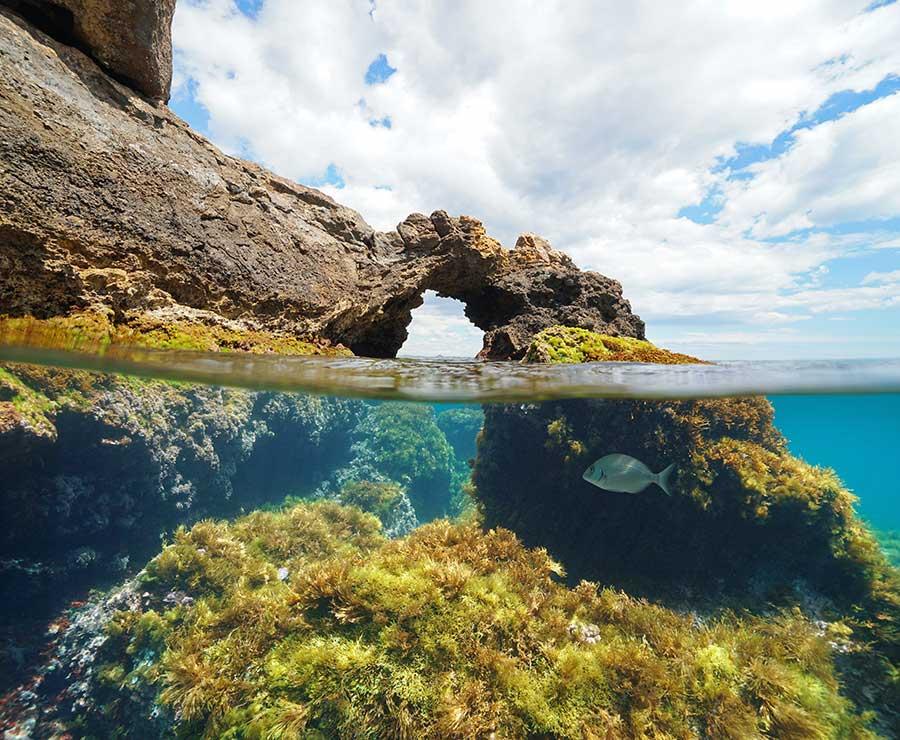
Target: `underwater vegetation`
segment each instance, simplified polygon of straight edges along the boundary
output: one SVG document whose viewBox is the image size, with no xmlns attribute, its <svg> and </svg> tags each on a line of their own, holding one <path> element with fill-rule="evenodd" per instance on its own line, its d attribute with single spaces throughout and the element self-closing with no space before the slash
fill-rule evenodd
<svg viewBox="0 0 900 740">
<path fill-rule="evenodd" d="M 0 566 L 0 593 L 44 588 L 75 573 L 121 572 L 130 559 L 148 558 L 158 545 L 160 535 L 204 516 L 223 516 L 284 500 L 287 495 L 344 498 L 348 482 L 390 483 L 402 488 L 403 499 L 390 495 L 394 513 L 386 514 L 386 501 L 370 501 L 387 529 L 399 535 L 424 520 L 459 511 L 469 500 L 460 492 L 471 474 L 465 458 L 459 458 L 444 429 L 464 455 L 474 456 L 474 438 L 483 417 L 480 409 L 452 409 L 439 418 L 430 406 L 399 404 L 369 404 L 356 400 L 246 391 L 13 364 L 0 368 L 0 517 L 6 525 L 0 531 L 0 558 L 16 558 Z M 361 488 L 351 502 L 360 505 Z"/>
<path fill-rule="evenodd" d="M 66 599 L 91 587 L 107 587 L 142 565 L 158 550 L 161 534 L 206 516 L 228 516 L 284 498 L 286 491 L 312 488 L 349 454 L 349 436 L 367 407 L 362 401 L 270 393 L 258 393 L 22 365 L 0 367 L 0 558 L 0 690 L 23 665 L 23 656 L 32 650 L 29 640 L 44 633 L 40 626 L 7 644 L 7 633 L 28 615 L 48 615 Z"/>
<path fill-rule="evenodd" d="M 235 390 L 16 364 L 0 367 L 0 522 L 0 680 L 0 691 L 23 670 L 28 656 L 39 650 L 43 627 L 16 628 L 24 616 L 46 617 L 89 588 L 107 588 L 138 569 L 158 550 L 160 537 L 204 517 L 232 516 L 257 508 L 282 505 L 285 499 L 326 498 L 353 504 L 378 516 L 386 536 L 402 536 L 428 517 L 458 513 L 472 502 L 462 491 L 472 473 L 463 454 L 474 457 L 474 439 L 483 417 L 479 408 L 449 410 L 438 416 L 430 407 L 367 403 L 357 400 Z M 411 493 L 422 512 L 414 510 Z"/>
<path fill-rule="evenodd" d="M 564 564 L 572 579 L 595 580 L 661 601 L 716 612 L 729 606 L 764 613 L 770 604 L 802 607 L 809 616 L 843 620 L 862 649 L 842 661 L 843 681 L 862 704 L 888 710 L 882 722 L 900 732 L 900 577 L 854 509 L 855 499 L 832 470 L 814 467 L 791 455 L 774 425 L 772 407 L 763 397 L 685 401 L 589 400 L 487 407 L 471 489 L 486 526 L 511 528 L 528 546 L 543 547 Z M 612 452 L 634 456 L 655 471 L 675 464 L 671 498 L 654 486 L 637 495 L 600 491 L 582 480 L 582 473 L 595 460 Z M 872 682 L 861 697 L 858 684 Z"/>
<path fill-rule="evenodd" d="M 483 419 L 482 411 L 476 408 L 447 410 L 438 415 L 431 405 L 393 402 L 385 402 L 370 406 L 368 414 L 363 418 L 354 433 L 354 457 L 347 466 L 355 478 L 364 474 L 360 471 L 373 471 L 377 477 L 400 484 L 407 492 L 419 522 L 425 522 L 444 515 L 456 516 L 469 501 L 461 492 L 471 473 L 465 455 L 474 452 L 475 437 Z"/>
<path fill-rule="evenodd" d="M 0 534 L 0 552 L 32 553 L 48 540 L 56 549 L 69 538 L 74 542 L 88 531 L 116 539 L 113 533 L 152 528 L 151 538 L 157 540 L 166 520 L 173 526 L 191 510 L 198 516 L 228 513 L 236 490 L 255 488 L 252 496 L 241 490 L 241 505 L 264 501 L 268 493 L 261 482 L 278 489 L 283 479 L 317 481 L 317 473 L 307 461 L 316 457 L 323 468 L 345 453 L 347 432 L 355 426 L 366 406 L 361 401 L 270 393 L 258 393 L 22 365 L 0 367 L 0 513 L 9 525 Z"/>
<path fill-rule="evenodd" d="M 524 358 L 524 362 L 555 363 L 574 363 L 607 361 L 630 362 L 647 362 L 661 364 L 685 364 L 704 363 L 694 357 L 659 348 L 645 340 L 626 337 L 615 337 L 579 328 L 562 326 L 553 326 L 542 331 L 534 336 Z"/>
<path fill-rule="evenodd" d="M 81 647 L 71 643 L 66 654 L 77 681 L 55 706 L 69 726 L 88 736 L 251 738 L 685 737 L 778 738 L 873 737 L 868 722 L 839 691 L 831 654 L 847 632 L 840 624 L 816 626 L 794 609 L 761 618 L 726 614 L 708 620 L 673 611 L 586 581 L 570 589 L 558 582 L 562 569 L 543 549 L 528 549 L 508 530 L 435 521 L 396 541 L 383 539 L 376 517 L 328 502 L 301 504 L 279 513 L 258 512 L 229 523 L 206 521 L 179 531 L 135 583 L 110 599 L 117 607 L 93 633 L 80 631 Z"/>
</svg>

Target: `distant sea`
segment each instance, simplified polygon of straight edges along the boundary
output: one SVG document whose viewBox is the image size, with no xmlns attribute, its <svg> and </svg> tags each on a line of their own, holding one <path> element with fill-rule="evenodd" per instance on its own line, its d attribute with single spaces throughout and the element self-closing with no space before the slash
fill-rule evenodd
<svg viewBox="0 0 900 740">
<path fill-rule="evenodd" d="M 900 530 L 900 415 L 900 394 L 884 395 L 851 395 L 787 396 L 771 398 L 776 413 L 775 424 L 788 438 L 790 450 L 809 463 L 834 468 L 844 483 L 860 498 L 859 513 L 877 529 Z"/>
</svg>

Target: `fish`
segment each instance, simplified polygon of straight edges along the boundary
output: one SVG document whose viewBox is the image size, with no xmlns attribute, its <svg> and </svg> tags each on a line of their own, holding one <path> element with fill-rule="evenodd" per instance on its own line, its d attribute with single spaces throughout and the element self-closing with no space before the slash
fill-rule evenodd
<svg viewBox="0 0 900 740">
<path fill-rule="evenodd" d="M 613 453 L 600 458 L 590 465 L 582 475 L 584 480 L 604 490 L 623 493 L 640 493 L 653 483 L 657 484 L 667 495 L 671 496 L 670 484 L 672 475 L 675 471 L 675 465 L 671 464 L 658 473 L 654 473 L 640 460 L 625 454 Z"/>
</svg>

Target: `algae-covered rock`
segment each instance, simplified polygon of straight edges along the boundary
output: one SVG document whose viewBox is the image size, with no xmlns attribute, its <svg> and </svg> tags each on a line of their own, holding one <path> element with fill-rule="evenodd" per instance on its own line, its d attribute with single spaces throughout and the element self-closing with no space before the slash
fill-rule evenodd
<svg viewBox="0 0 900 740">
<path fill-rule="evenodd" d="M 702 621 L 584 581 L 572 590 L 558 584 L 559 567 L 542 549 L 527 550 L 511 532 L 434 521 L 402 540 L 384 541 L 374 517 L 328 503 L 298 506 L 280 513 L 257 513 L 231 524 L 204 522 L 179 533 L 142 574 L 139 598 L 112 597 L 117 610 L 94 635 L 94 649 L 86 662 L 63 658 L 62 669 L 76 672 L 78 689 L 63 691 L 51 720 L 89 735 L 225 737 L 423 737 L 446 738 L 492 737 L 868 737 L 867 722 L 838 691 L 828 639 L 799 613 L 772 614 L 768 619 L 729 616 Z M 63 656 L 84 655 L 62 638 Z"/>
<path fill-rule="evenodd" d="M 465 500 L 460 488 L 469 479 L 470 471 L 465 460 L 460 458 L 444 433 L 432 406 L 421 404 L 387 402 L 368 405 L 357 426 L 352 432 L 351 456 L 346 464 L 337 469 L 317 491 L 316 496 L 342 500 L 341 492 L 347 485 L 359 481 L 400 485 L 415 511 L 412 519 L 394 520 L 399 526 L 388 526 L 391 537 L 406 534 L 415 524 L 443 516 L 456 516 Z M 477 430 L 473 429 L 469 445 L 473 446 Z"/>
<path fill-rule="evenodd" d="M 565 326 L 554 326 L 537 333 L 530 343 L 524 358 L 526 362 L 549 363 L 618 362 L 644 362 L 658 364 L 683 364 L 704 363 L 697 358 L 663 349 L 657 347 L 645 339 L 606 335 L 581 328 Z"/>
<path fill-rule="evenodd" d="M 142 563 L 156 550 L 161 534 L 205 516 L 233 514 L 248 508 L 282 500 L 287 493 L 312 489 L 350 454 L 348 437 L 365 408 L 361 401 L 270 393 L 259 393 L 11 364 L 0 370 L 0 565 L 0 621 L 48 609 L 63 595 L 81 586 L 92 585 Z"/>
<path fill-rule="evenodd" d="M 582 400 L 553 403 L 487 406 L 474 474 L 474 495 L 487 527 L 509 527 L 529 546 L 545 547 L 576 578 L 588 578 L 678 605 L 703 604 L 714 610 L 730 605 L 761 612 L 767 604 L 800 605 L 807 613 L 847 619 L 856 639 L 872 648 L 867 654 L 847 658 L 845 679 L 863 703 L 889 709 L 883 721 L 900 728 L 900 718 L 889 708 L 900 706 L 900 573 L 887 562 L 876 541 L 854 512 L 855 499 L 832 470 L 814 467 L 791 455 L 773 423 L 772 407 L 763 397 L 688 401 Z M 671 498 L 655 485 L 635 495 L 600 490 L 581 478 L 590 463 L 610 453 L 623 453 L 643 461 L 655 473 L 673 463 L 676 468 Z M 605 337 L 587 336 L 578 330 L 550 331 L 544 350 L 557 358 L 618 359 Z M 573 338 L 579 340 L 572 356 Z"/>
<path fill-rule="evenodd" d="M 352 356 L 350 350 L 319 338 L 304 338 L 282 331 L 269 331 L 248 327 L 245 323 L 225 320 L 207 312 L 198 312 L 158 310 L 151 312 L 133 314 L 116 323 L 109 313 L 84 311 L 61 317 L 45 318 L 0 316 L 0 345 L 21 345 L 39 348 L 105 354 L 120 348 L 135 347 L 162 350 L 187 350 L 205 352 L 248 352 L 260 354 L 339 356 Z"/>
</svg>

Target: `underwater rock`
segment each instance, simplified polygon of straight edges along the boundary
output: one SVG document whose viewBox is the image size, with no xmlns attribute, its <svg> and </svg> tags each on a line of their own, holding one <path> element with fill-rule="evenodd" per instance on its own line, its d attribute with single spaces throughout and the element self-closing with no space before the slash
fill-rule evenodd
<svg viewBox="0 0 900 740">
<path fill-rule="evenodd" d="M 444 516 L 456 516 L 471 505 L 471 500 L 463 491 L 471 476 L 468 460 L 474 456 L 475 439 L 483 417 L 479 408 L 453 409 L 436 414 L 433 407 L 420 404 L 387 402 L 369 405 L 353 432 L 350 459 L 330 475 L 317 489 L 314 496 L 352 504 L 379 516 L 389 538 L 408 534 L 418 523 Z"/>
<path fill-rule="evenodd" d="M 737 608 L 760 611 L 760 604 L 796 605 L 807 614 L 847 620 L 856 639 L 869 645 L 868 653 L 856 652 L 842 662 L 842 674 L 856 700 L 880 710 L 900 706 L 900 572 L 892 567 L 854 509 L 855 499 L 832 470 L 811 466 L 791 455 L 773 422 L 773 407 L 762 397 L 684 401 L 620 400 L 578 400 L 539 404 L 487 405 L 473 476 L 472 492 L 485 526 L 511 528 L 529 547 L 543 547 L 564 565 L 573 582 L 585 578 L 675 605 L 706 604 L 709 609 Z M 636 496 L 599 490 L 582 479 L 583 470 L 593 461 L 612 452 L 632 455 L 656 471 L 674 463 L 676 469 L 670 498 L 654 486 Z M 889 709 L 881 722 L 900 731 L 900 716 Z M 550 348 L 563 362 L 572 345 L 566 340 Z M 572 338 L 572 333 L 552 330 L 549 337 Z M 860 682 L 875 699 L 860 695 Z"/>
<path fill-rule="evenodd" d="M 419 519 L 406 491 L 403 487 L 388 480 L 374 482 L 370 480 L 358 479 L 346 483 L 334 499 L 344 505 L 357 507 L 363 511 L 377 516 L 382 525 L 385 536 L 391 539 L 407 535 L 419 525 Z"/>
<path fill-rule="evenodd" d="M 348 438 L 366 407 L 361 401 L 221 389 L 16 365 L 0 369 L 0 385 L 13 391 L 0 407 L 31 421 L 0 432 L 0 521 L 0 604 L 18 603 L 17 611 L 44 610 L 70 589 L 119 577 L 129 560 L 139 566 L 157 548 L 160 535 L 183 523 L 212 515 L 221 516 L 284 499 L 287 493 L 313 489 L 350 455 Z"/>
<path fill-rule="evenodd" d="M 480 222 L 467 216 L 452 218 L 443 212 L 411 215 L 392 232 L 377 232 L 357 214 L 320 192 L 276 176 L 258 166 L 224 155 L 165 108 L 138 97 L 76 48 L 47 35 L 10 10 L 0 7 L 0 250 L 0 316 L 56 319 L 59 328 L 72 316 L 113 323 L 116 332 L 144 334 L 145 325 L 181 327 L 178 334 L 191 336 L 190 326 L 227 333 L 266 332 L 342 344 L 360 355 L 393 357 L 406 338 L 411 315 L 427 289 L 464 301 L 468 318 L 486 333 L 481 356 L 494 359 L 523 357 L 534 333 L 560 323 L 615 335 L 643 337 L 644 329 L 615 280 L 580 269 L 538 237 L 525 234 L 510 251 L 488 236 Z M 84 1 L 84 11 L 113 5 L 106 0 Z M 74 8 L 78 0 L 59 0 Z"/>
<path fill-rule="evenodd" d="M 76 726 L 83 735 L 145 737 L 563 737 L 875 737 L 837 685 L 831 649 L 820 627 L 794 612 L 774 613 L 767 618 L 727 615 L 702 621 L 585 581 L 570 590 L 554 579 L 560 569 L 543 550 L 527 550 L 510 531 L 437 521 L 400 540 L 385 541 L 374 517 L 330 503 L 302 504 L 279 513 L 255 513 L 231 524 L 205 522 L 178 533 L 135 582 L 72 615 L 71 626 L 61 637 L 29 695 L 43 697 L 48 709 L 40 715 L 21 713 L 40 737 Z M 196 601 L 170 609 L 160 599 L 175 588 L 187 590 Z M 73 676 L 76 682 L 63 690 L 44 678 L 49 672 Z M 282 582 L 275 569 L 288 561 L 291 577 Z"/>
</svg>

